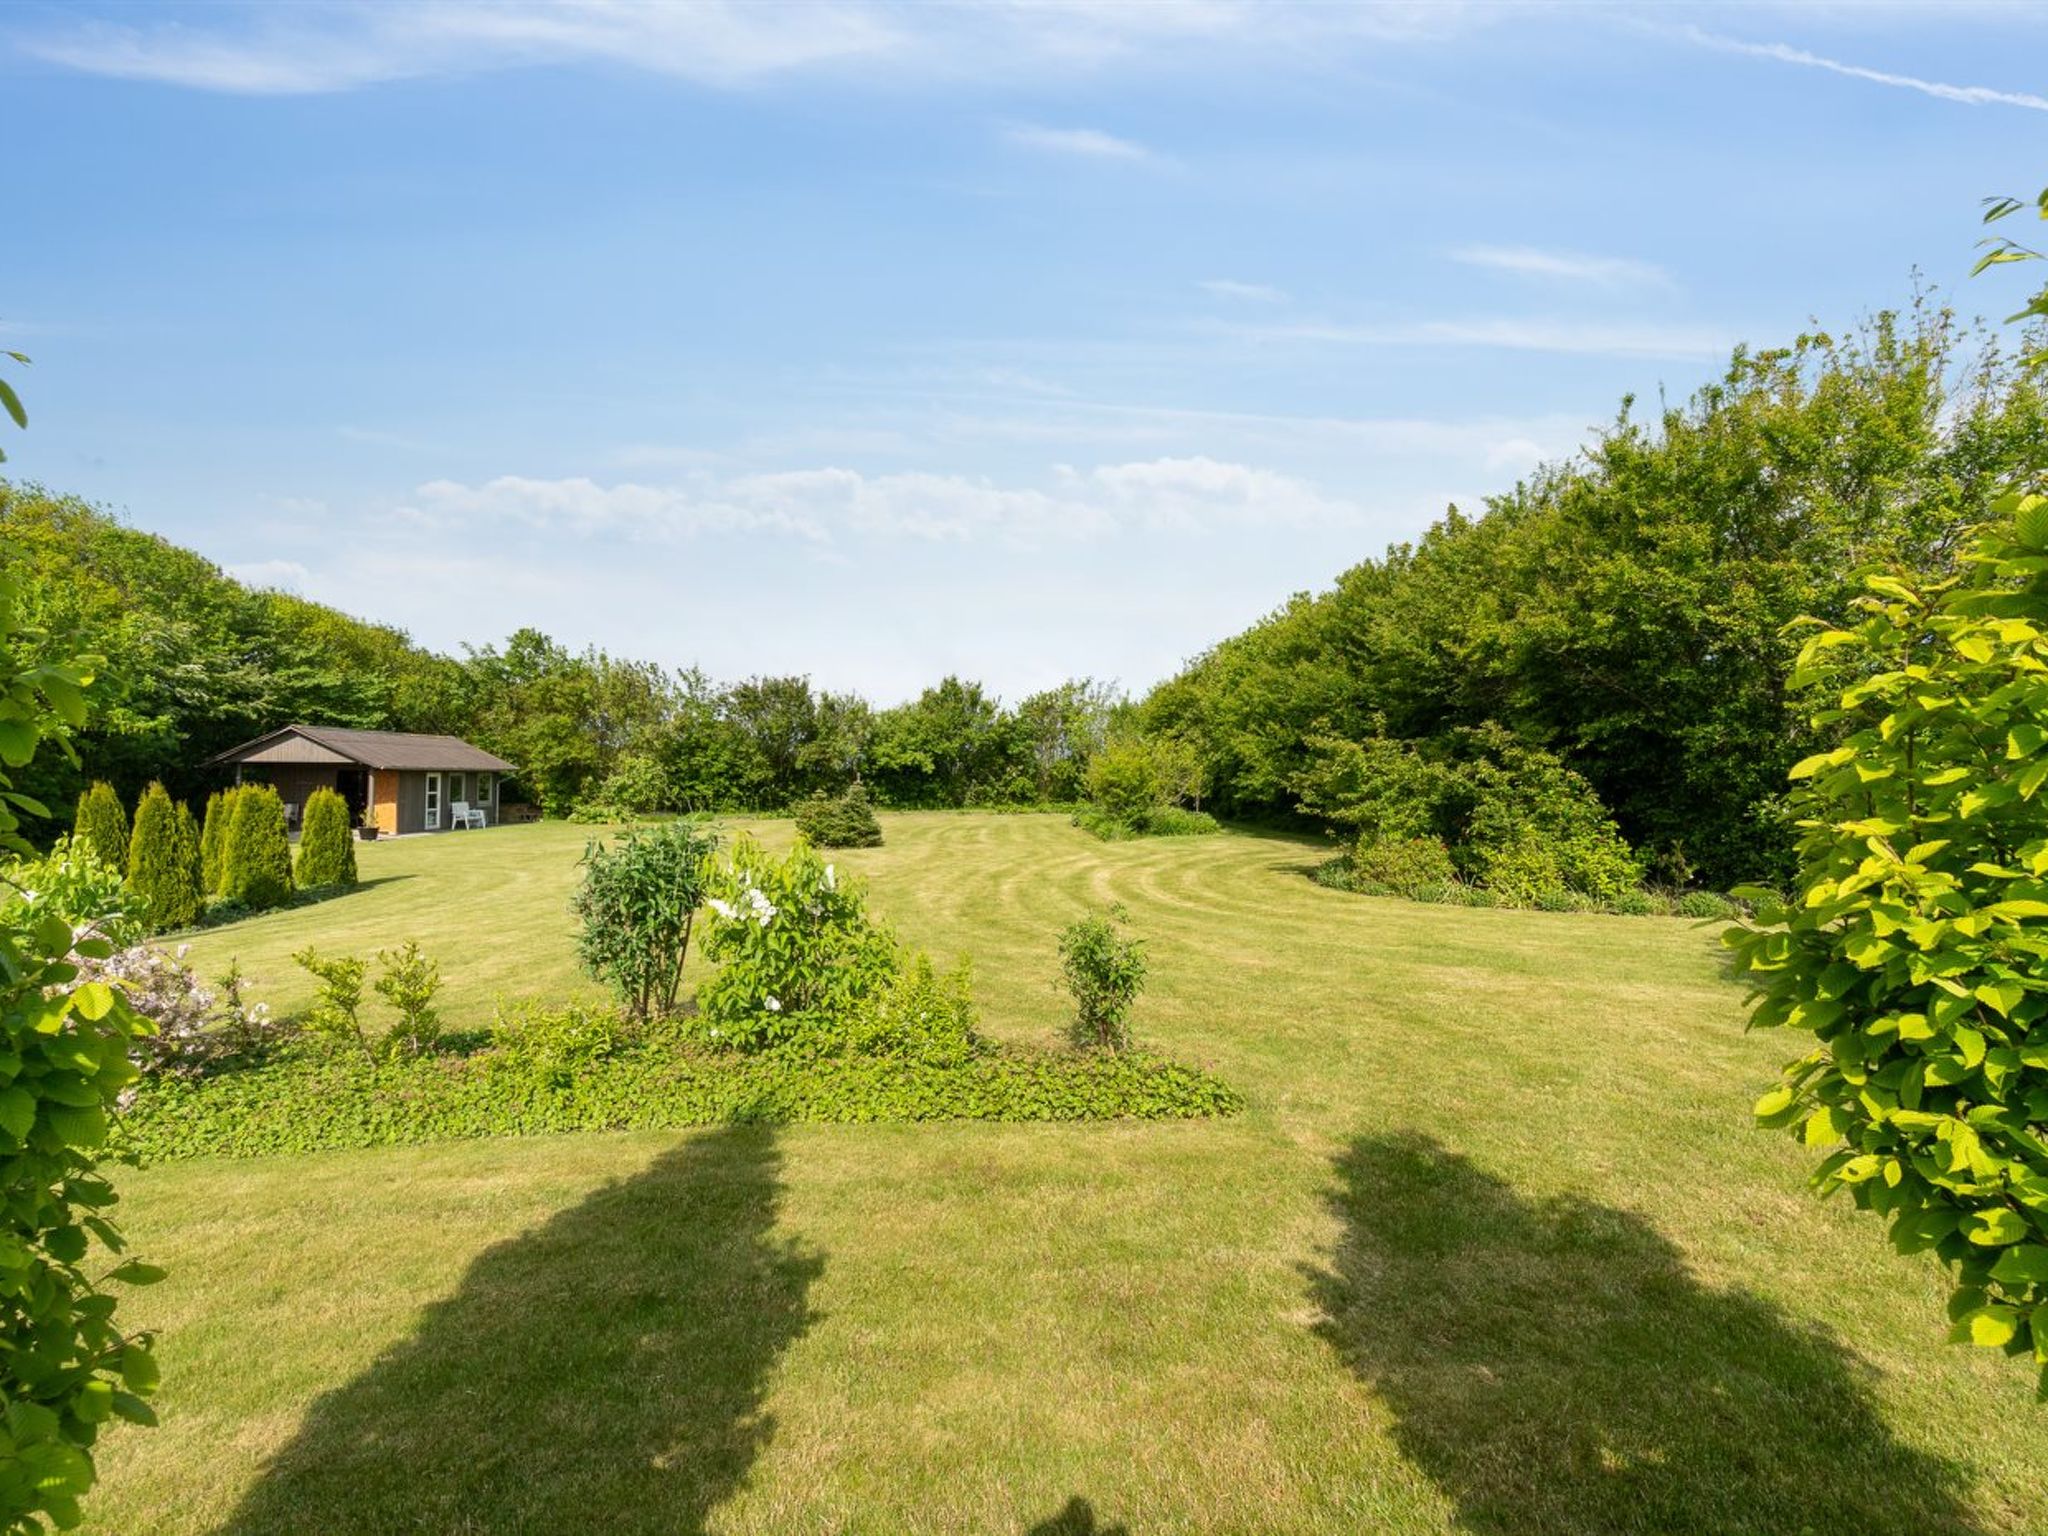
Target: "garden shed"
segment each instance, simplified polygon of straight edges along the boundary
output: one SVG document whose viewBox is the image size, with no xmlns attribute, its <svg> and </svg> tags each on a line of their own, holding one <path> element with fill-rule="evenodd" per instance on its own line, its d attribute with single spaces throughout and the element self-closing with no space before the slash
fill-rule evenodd
<svg viewBox="0 0 2048 1536">
<path fill-rule="evenodd" d="M 207 767 L 234 769 L 235 781 L 273 784 L 286 805 L 288 822 L 294 827 L 309 795 L 322 787 L 339 791 L 359 824 L 369 808 L 369 822 L 388 835 L 493 826 L 499 822 L 501 781 L 515 766 L 457 737 L 292 724 L 209 758 Z"/>
</svg>

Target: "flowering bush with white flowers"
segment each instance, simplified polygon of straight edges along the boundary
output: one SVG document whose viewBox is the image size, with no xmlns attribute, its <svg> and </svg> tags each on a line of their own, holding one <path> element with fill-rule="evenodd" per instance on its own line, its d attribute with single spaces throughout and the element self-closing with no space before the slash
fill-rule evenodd
<svg viewBox="0 0 2048 1536">
<path fill-rule="evenodd" d="M 800 1041 L 837 1043 L 865 997 L 891 984 L 901 968 L 894 935 L 867 915 L 863 890 L 800 838 L 784 857 L 771 855 L 750 839 L 742 839 L 711 876 L 704 953 L 721 966 L 697 991 L 706 1037 L 725 1045 L 747 1050 Z"/>
<path fill-rule="evenodd" d="M 284 1027 L 273 1017 L 267 1004 L 244 1000 L 240 972 L 232 967 L 214 988 L 204 984 L 185 963 L 186 945 L 172 952 L 142 944 L 101 959 L 82 959 L 80 966 L 82 979 L 104 981 L 119 990 L 136 1013 L 156 1024 L 156 1032 L 136 1040 L 134 1061 L 143 1074 L 169 1078 L 197 1078 L 229 1065 L 256 1061 L 284 1037 Z"/>
</svg>

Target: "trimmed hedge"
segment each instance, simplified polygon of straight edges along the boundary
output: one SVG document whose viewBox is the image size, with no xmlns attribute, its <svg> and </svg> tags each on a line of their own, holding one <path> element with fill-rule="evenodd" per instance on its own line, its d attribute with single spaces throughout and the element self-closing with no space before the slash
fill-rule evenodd
<svg viewBox="0 0 2048 1536">
<path fill-rule="evenodd" d="M 473 1055 L 370 1062 L 355 1054 L 302 1051 L 265 1066 L 193 1081 L 157 1080 L 143 1088 L 116 1128 L 119 1148 L 158 1161 L 208 1156 L 245 1157 L 483 1137 L 744 1123 L 1187 1119 L 1233 1114 L 1244 1106 L 1237 1091 L 1201 1070 L 1137 1054 L 993 1050 L 950 1065 L 900 1057 L 711 1052 L 692 1045 L 672 1030 L 610 1047 L 569 1067 L 510 1038 Z"/>
</svg>

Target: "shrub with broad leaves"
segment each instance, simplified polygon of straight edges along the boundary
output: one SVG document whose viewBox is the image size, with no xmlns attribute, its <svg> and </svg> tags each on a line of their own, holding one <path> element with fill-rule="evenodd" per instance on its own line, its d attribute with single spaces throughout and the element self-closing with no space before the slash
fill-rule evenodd
<svg viewBox="0 0 2048 1536">
<path fill-rule="evenodd" d="M 1821 1192 L 1847 1190 L 1858 1206 L 1882 1217 L 1902 1254 L 1933 1250 L 1951 1269 L 1954 1338 L 2033 1360 L 2048 1395 L 2048 497 L 2019 493 L 2002 499 L 1956 579 L 1921 582 L 1899 573 L 1869 576 L 1852 626 L 1820 628 L 1806 640 L 1792 681 L 1823 699 L 1814 724 L 1839 743 L 1794 767 L 1800 865 L 1794 899 L 1750 889 L 1755 918 L 1725 938 L 1756 987 L 1752 1025 L 1810 1034 L 1813 1044 L 1756 1105 L 1758 1119 L 1826 1152 L 1813 1177 Z"/>
<path fill-rule="evenodd" d="M 1146 965 L 1141 942 L 1122 933 L 1129 920 L 1122 906 L 1112 906 L 1106 915 L 1095 915 L 1073 923 L 1060 935 L 1059 948 L 1065 980 L 1077 1007 L 1071 1030 L 1077 1046 L 1123 1051 L 1132 1043 L 1128 1016 L 1146 978 Z"/>
<path fill-rule="evenodd" d="M 113 945 L 41 891 L 15 894 L 0 910 L 0 1170 L 0 1439 L 0 1531 L 25 1533 L 80 1523 L 80 1502 L 96 1481 L 93 1446 L 110 1421 L 155 1422 L 146 1400 L 159 1379 L 149 1334 L 126 1329 L 115 1286 L 156 1281 L 163 1271 L 121 1255 L 127 1246 L 112 1217 L 119 1193 L 99 1170 L 114 1104 L 139 1074 L 130 1052 L 152 1027 L 106 982 L 80 979 L 80 963 L 108 958 Z M 22 622 L 13 581 L 0 577 L 0 847 L 28 856 L 17 812 L 48 813 L 12 790 L 12 777 L 47 741 L 69 755 L 68 732 L 86 723 L 84 696 L 97 658 L 64 658 L 56 641 Z M 96 853 L 91 856 L 109 876 L 119 867 Z"/>
<path fill-rule="evenodd" d="M 896 942 L 888 930 L 868 916 L 862 883 L 845 876 L 801 839 L 780 859 L 744 837 L 712 878 L 705 952 L 720 968 L 698 988 L 699 1009 L 713 1039 L 745 1050 L 795 1041 L 835 1042 L 868 994 L 890 983 L 899 969 Z"/>
</svg>

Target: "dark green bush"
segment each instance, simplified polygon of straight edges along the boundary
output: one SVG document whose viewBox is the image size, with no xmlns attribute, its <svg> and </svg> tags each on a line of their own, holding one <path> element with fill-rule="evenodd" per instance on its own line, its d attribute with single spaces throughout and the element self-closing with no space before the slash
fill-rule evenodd
<svg viewBox="0 0 2048 1536">
<path fill-rule="evenodd" d="M 200 895 L 179 820 L 179 810 L 160 783 L 151 783 L 137 805 L 125 867 L 127 890 L 136 915 L 153 933 L 191 925 L 200 911 Z"/>
<path fill-rule="evenodd" d="M 295 890 L 284 807 L 275 789 L 268 785 L 245 785 L 235 796 L 234 813 L 223 845 L 221 895 L 224 900 L 253 912 L 286 904 Z"/>
<path fill-rule="evenodd" d="M 128 867 L 130 833 L 127 815 L 114 788 L 104 781 L 97 781 L 78 797 L 73 837 L 111 870 L 122 874 Z"/>
<path fill-rule="evenodd" d="M 918 1055 L 821 1055 L 780 1050 L 746 1053 L 712 1050 L 689 1038 L 680 1022 L 637 1027 L 615 1016 L 574 1011 L 526 1017 L 474 1055 L 369 1060 L 359 1054 L 300 1052 L 263 1067 L 190 1081 L 152 1081 L 141 1089 L 116 1132 L 122 1149 L 153 1161 L 204 1156 L 242 1157 L 480 1137 L 598 1130 L 663 1129 L 731 1122 L 1067 1121 L 1198 1118 L 1237 1113 L 1244 1102 L 1234 1090 L 1201 1070 L 1134 1053 L 984 1049 L 951 1062 Z"/>
<path fill-rule="evenodd" d="M 630 1014 L 641 1019 L 670 1013 L 676 1008 L 695 915 L 707 893 L 707 866 L 717 847 L 717 836 L 708 828 L 686 819 L 630 832 L 609 848 L 594 840 L 585 848 L 583 879 L 571 902 L 582 925 L 578 938 L 578 955 L 587 973 L 612 988 Z"/>
<path fill-rule="evenodd" d="M 296 883 L 302 890 L 354 886 L 358 878 L 354 838 L 347 802 L 336 790 L 323 788 L 312 792 L 305 805 L 296 865 Z"/>
<path fill-rule="evenodd" d="M 873 847 L 882 845 L 883 834 L 864 790 L 857 782 L 844 796 L 830 797 L 820 792 L 797 804 L 793 809 L 797 829 L 814 847 L 833 848 Z"/>
</svg>

